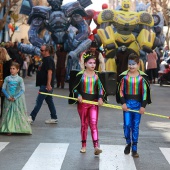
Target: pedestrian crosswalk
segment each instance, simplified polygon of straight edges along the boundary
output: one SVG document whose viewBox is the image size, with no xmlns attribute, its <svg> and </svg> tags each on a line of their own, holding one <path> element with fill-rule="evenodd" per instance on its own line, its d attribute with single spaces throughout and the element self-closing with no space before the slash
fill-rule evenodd
<svg viewBox="0 0 170 170">
<path fill-rule="evenodd" d="M 22 170 L 56 170 L 60 170 L 65 156 L 68 148 L 69 144 L 59 143 L 40 143 L 39 145 L 34 152 L 28 161 L 25 165 Z"/>
<path fill-rule="evenodd" d="M 4 149 L 9 143 L 10 142 L 0 142 L 0 151 Z"/>
<path fill-rule="evenodd" d="M 160 147 L 161 152 L 162 152 L 166 159 L 169 163 L 170 165 L 170 148 L 162 148 Z"/>
<path fill-rule="evenodd" d="M 136 170 L 135 164 L 133 158 L 130 156 L 122 154 L 124 151 L 124 146 L 116 145 L 101 145 L 101 147 L 103 151 L 104 152 L 100 155 L 99 170 Z"/>
<path fill-rule="evenodd" d="M 65 161 L 69 149 L 68 149 L 71 144 L 67 143 L 39 143 L 29 158 L 24 164 L 26 164 L 20 169 L 25 170 L 63 170 L 62 167 Z M 103 151 L 101 155 L 100 153 L 99 159 L 97 159 L 99 162 L 98 169 L 101 170 L 136 170 L 138 169 L 135 164 L 135 162 L 132 156 L 126 155 L 123 154 L 124 149 L 124 145 L 105 145 L 101 144 L 100 146 Z M 167 164 L 170 164 L 170 148 L 164 148 L 160 147 L 158 150 L 160 149 L 161 152 L 167 161 Z M 9 142 L 0 142 L 0 154 L 2 154 L 2 149 L 5 153 L 5 149 L 9 146 Z M 82 159 L 82 154 L 78 153 L 77 155 L 71 155 L 78 161 L 80 160 L 78 159 Z M 76 156 L 79 155 L 79 158 Z M 83 155 L 87 155 L 89 154 L 85 154 Z M 170 170 L 170 165 L 169 168 Z"/>
</svg>

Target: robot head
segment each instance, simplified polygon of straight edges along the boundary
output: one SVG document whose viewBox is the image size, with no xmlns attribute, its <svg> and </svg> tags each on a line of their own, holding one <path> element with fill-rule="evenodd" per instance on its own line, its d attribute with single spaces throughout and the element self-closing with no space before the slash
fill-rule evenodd
<svg viewBox="0 0 170 170">
<path fill-rule="evenodd" d="M 146 5 L 142 2 L 138 3 L 137 2 L 136 9 L 137 12 L 144 11 L 145 11 L 149 8 L 150 4 L 151 3 L 147 3 Z"/>
<path fill-rule="evenodd" d="M 47 0 L 49 4 L 52 8 L 53 10 L 57 10 L 60 9 L 60 8 L 62 4 L 63 0 Z"/>
<path fill-rule="evenodd" d="M 121 6 L 122 10 L 127 11 L 131 10 L 130 9 L 130 4 L 131 6 L 130 0 L 122 0 L 122 2 Z"/>
</svg>

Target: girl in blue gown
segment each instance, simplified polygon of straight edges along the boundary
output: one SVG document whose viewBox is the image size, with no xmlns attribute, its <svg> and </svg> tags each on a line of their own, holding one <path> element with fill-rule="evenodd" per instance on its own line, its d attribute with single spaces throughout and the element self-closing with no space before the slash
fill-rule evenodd
<svg viewBox="0 0 170 170">
<path fill-rule="evenodd" d="M 19 133 L 32 134 L 32 131 L 30 125 L 27 120 L 28 119 L 24 93 L 25 92 L 25 88 L 23 80 L 18 74 L 19 68 L 19 64 L 14 62 L 11 64 L 10 71 L 11 75 L 6 77 L 3 84 L 2 88 L 2 92 L 3 92 L 5 96 L 4 105 L 3 103 L 2 120 L 0 126 L 0 133 L 9 133 L 7 134 L 15 133 Z"/>
</svg>

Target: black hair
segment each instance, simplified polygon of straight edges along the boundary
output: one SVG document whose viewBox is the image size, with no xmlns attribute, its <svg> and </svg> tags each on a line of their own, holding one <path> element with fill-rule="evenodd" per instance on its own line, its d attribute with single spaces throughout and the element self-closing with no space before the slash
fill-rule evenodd
<svg viewBox="0 0 170 170">
<path fill-rule="evenodd" d="M 92 55 L 90 51 L 87 51 L 87 52 L 83 54 L 84 62 L 85 64 L 88 60 L 92 59 L 96 59 L 95 56 Z"/>
<path fill-rule="evenodd" d="M 97 48 L 98 47 L 96 41 L 92 41 L 90 48 L 91 47 Z"/>
<path fill-rule="evenodd" d="M 52 55 L 53 57 L 54 53 L 54 49 L 52 45 L 45 44 L 42 46 L 45 46 L 45 50 L 48 51 L 49 51 L 50 55 Z"/>
</svg>

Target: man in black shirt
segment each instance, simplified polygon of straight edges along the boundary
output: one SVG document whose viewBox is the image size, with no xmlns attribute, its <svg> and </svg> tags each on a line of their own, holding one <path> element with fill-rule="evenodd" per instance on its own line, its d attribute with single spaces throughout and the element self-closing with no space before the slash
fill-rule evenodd
<svg viewBox="0 0 170 170">
<path fill-rule="evenodd" d="M 36 86 L 40 86 L 40 92 L 51 93 L 53 92 L 54 82 L 54 76 L 55 66 L 53 58 L 50 55 L 51 47 L 48 45 L 42 45 L 41 48 L 41 54 L 43 58 L 42 60 L 42 64 L 39 68 L 37 72 L 36 82 Z M 52 96 L 46 95 L 38 94 L 35 107 L 34 108 L 29 117 L 30 124 L 31 123 L 35 120 L 36 116 L 40 109 L 44 100 L 45 100 L 48 105 L 51 115 L 51 119 L 45 121 L 45 123 L 58 123 L 58 121 L 55 107 L 54 105 Z"/>
</svg>

